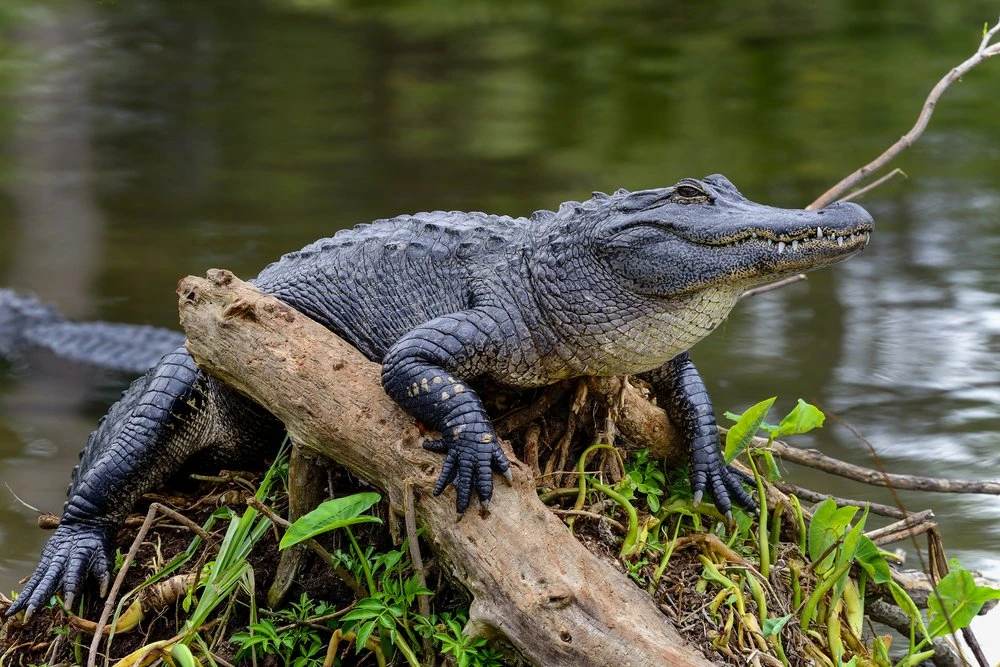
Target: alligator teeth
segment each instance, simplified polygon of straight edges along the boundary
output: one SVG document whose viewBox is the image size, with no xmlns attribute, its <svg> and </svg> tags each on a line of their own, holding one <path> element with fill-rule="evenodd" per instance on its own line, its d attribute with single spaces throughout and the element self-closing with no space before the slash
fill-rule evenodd
<svg viewBox="0 0 1000 667">
<path fill-rule="evenodd" d="M 752 238 L 750 239 L 755 239 L 757 238 L 757 234 L 755 233 L 751 233 L 750 237 Z"/>
<path fill-rule="evenodd" d="M 772 246 L 774 245 L 774 241 L 770 239 L 767 239 L 768 246 Z"/>
<path fill-rule="evenodd" d="M 869 232 L 865 232 L 864 237 L 865 235 L 865 246 L 867 246 L 869 244 L 870 240 L 870 234 Z"/>
<path fill-rule="evenodd" d="M 793 240 L 791 244 L 792 251 L 793 250 L 797 250 L 799 242 L 798 240 Z"/>
<path fill-rule="evenodd" d="M 838 246 L 840 246 L 842 247 L 844 243 L 844 237 L 842 236 L 838 236 L 837 239 Z"/>
<path fill-rule="evenodd" d="M 783 242 L 778 242 L 777 246 L 777 250 L 778 254 L 782 254 L 785 248 L 785 243 Z"/>
<path fill-rule="evenodd" d="M 817 226 L 816 231 L 816 235 L 817 239 L 822 239 L 823 237 L 823 232 L 821 228 Z"/>
</svg>

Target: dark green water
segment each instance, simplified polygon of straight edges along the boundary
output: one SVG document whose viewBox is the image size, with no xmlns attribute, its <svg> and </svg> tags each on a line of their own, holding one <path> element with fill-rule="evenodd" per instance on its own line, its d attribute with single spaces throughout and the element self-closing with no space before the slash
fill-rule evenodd
<svg viewBox="0 0 1000 667">
<path fill-rule="evenodd" d="M 180 276 L 222 266 L 248 277 L 282 253 L 361 221 L 423 209 L 471 209 L 522 215 L 600 190 L 663 186 L 685 177 L 723 172 L 753 200 L 801 207 L 908 129 L 930 85 L 975 49 L 984 20 L 996 20 L 996 4 L 906 1 L 801 3 L 525 2 L 373 3 L 317 0 L 215 3 L 68 0 L 52 4 L 13 0 L 0 8 L 0 284 L 33 291 L 75 317 L 173 326 L 176 321 L 174 286 Z M 804 396 L 861 430 L 893 471 L 975 478 L 998 476 L 1000 456 L 1000 60 L 987 63 L 949 91 L 923 140 L 896 163 L 910 175 L 862 199 L 879 223 L 869 249 L 854 261 L 814 275 L 808 283 L 750 300 L 693 353 L 720 409 L 738 410 L 776 393 L 782 410 Z M 58 513 L 76 456 L 97 419 L 129 379 L 72 365 L 38 353 L 25 370 L 0 367 L 0 479 L 29 504 Z M 908 508 L 934 507 L 948 548 L 966 563 L 1000 576 L 1000 500 L 994 497 L 902 494 Z M 0 507 L 0 590 L 9 591 L 33 566 L 46 535 L 34 527 L 34 517 L 4 489 Z M 845 430 L 833 425 L 798 442 L 854 462 L 870 463 L 868 451 Z M 832 492 L 892 502 L 886 493 L 806 471 L 792 470 L 793 481 Z"/>
</svg>

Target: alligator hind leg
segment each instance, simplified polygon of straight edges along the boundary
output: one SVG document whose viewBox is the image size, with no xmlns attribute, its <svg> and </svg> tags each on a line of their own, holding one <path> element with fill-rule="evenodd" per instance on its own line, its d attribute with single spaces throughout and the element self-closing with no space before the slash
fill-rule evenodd
<svg viewBox="0 0 1000 667">
<path fill-rule="evenodd" d="M 264 437 L 275 419 L 235 392 L 224 388 L 197 368 L 183 346 L 164 356 L 160 362 L 129 387 L 91 436 L 76 471 L 60 525 L 47 542 L 39 564 L 21 594 L 6 613 L 7 617 L 24 609 L 28 614 L 45 603 L 58 589 L 64 590 L 67 607 L 90 576 L 98 580 L 104 593 L 113 560 L 111 538 L 142 494 L 158 486 L 179 470 L 193 454 L 219 444 L 260 450 L 253 435 Z"/>
<path fill-rule="evenodd" d="M 683 352 L 659 368 L 641 376 L 652 384 L 659 403 L 666 410 L 671 421 L 681 430 L 690 446 L 690 477 L 695 503 L 699 503 L 706 489 L 710 492 L 719 511 L 730 518 L 733 501 L 751 511 L 757 512 L 756 502 L 742 486 L 745 476 L 737 470 L 726 465 L 720 451 L 719 431 L 714 415 L 714 410 L 703 381 L 687 352 Z"/>
</svg>

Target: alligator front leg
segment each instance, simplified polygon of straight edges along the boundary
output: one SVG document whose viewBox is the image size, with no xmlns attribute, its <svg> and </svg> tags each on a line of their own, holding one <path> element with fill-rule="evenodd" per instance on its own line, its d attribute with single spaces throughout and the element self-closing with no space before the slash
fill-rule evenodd
<svg viewBox="0 0 1000 667">
<path fill-rule="evenodd" d="M 499 444 L 492 424 L 478 395 L 464 380 L 487 372 L 490 359 L 496 358 L 502 327 L 497 313 L 479 310 L 468 310 L 437 318 L 407 333 L 387 353 L 383 362 L 382 383 L 389 396 L 406 411 L 427 426 L 442 433 L 441 440 L 424 442 L 425 449 L 447 453 L 433 494 L 438 495 L 453 482 L 457 492 L 457 511 L 461 514 L 467 510 L 474 487 L 482 507 L 487 508 L 493 491 L 492 471 L 502 473 L 509 482 L 512 478 L 508 459 Z"/>
<path fill-rule="evenodd" d="M 726 465 L 720 451 L 719 430 L 715 419 L 713 407 L 704 383 L 687 352 L 683 352 L 659 368 L 643 375 L 653 386 L 659 403 L 666 411 L 672 422 L 680 429 L 690 446 L 690 478 L 696 506 L 700 501 L 706 489 L 712 494 L 716 507 L 731 520 L 731 509 L 733 501 L 747 509 L 756 512 L 757 508 L 756 502 L 742 486 L 743 474 Z"/>
</svg>

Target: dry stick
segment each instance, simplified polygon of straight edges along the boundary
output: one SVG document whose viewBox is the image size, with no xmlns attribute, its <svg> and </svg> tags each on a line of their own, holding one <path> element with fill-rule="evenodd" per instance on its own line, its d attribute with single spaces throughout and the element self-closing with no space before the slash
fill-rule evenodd
<svg viewBox="0 0 1000 667">
<path fill-rule="evenodd" d="M 426 573 L 419 546 L 414 497 L 414 490 L 412 484 L 406 484 L 404 492 L 404 523 L 412 565 L 418 577 L 418 582 L 422 588 L 427 589 Z M 423 595 L 417 597 L 419 613 L 425 618 L 430 618 L 430 602 L 427 596 Z"/>
<path fill-rule="evenodd" d="M 1000 43 L 990 45 L 990 41 L 1000 30 L 1000 19 L 998 24 L 985 33 L 977 50 L 970 58 L 954 68 L 934 86 L 926 98 L 917 120 L 911 129 L 875 159 L 844 178 L 807 206 L 807 211 L 824 207 L 835 201 L 848 190 L 867 179 L 871 174 L 884 167 L 903 151 L 911 146 L 923 133 L 927 126 L 939 99 L 948 87 L 986 59 L 1000 54 Z M 805 274 L 799 274 L 778 282 L 747 290 L 740 298 L 744 298 L 769 291 L 805 280 Z M 850 200 L 882 184 L 902 170 L 896 169 L 867 186 L 859 189 L 841 198 L 840 202 Z"/>
<path fill-rule="evenodd" d="M 948 493 L 970 493 L 994 495 L 1000 495 L 1000 481 L 986 480 L 955 480 L 885 472 L 845 462 L 823 454 L 815 449 L 801 449 L 792 447 L 781 441 L 774 441 L 770 449 L 784 460 L 871 485 L 901 489 Z"/>
<path fill-rule="evenodd" d="M 974 54 L 964 62 L 954 68 L 936 84 L 927 97 L 914 126 L 888 149 L 879 156 L 840 181 L 808 206 L 810 210 L 820 208 L 833 202 L 846 191 L 867 178 L 874 172 L 882 168 L 904 150 L 912 145 L 922 134 L 926 128 L 938 100 L 949 86 L 985 60 L 1000 53 L 1000 43 L 991 45 L 989 43 L 1000 30 L 1000 20 L 998 24 L 984 34 L 982 41 Z"/>
<path fill-rule="evenodd" d="M 867 185 L 851 192 L 839 199 L 838 201 L 843 202 L 850 201 L 874 189 L 887 182 L 897 175 L 901 175 L 905 178 L 907 177 L 904 171 L 897 167 L 892 170 L 887 174 Z"/>
<path fill-rule="evenodd" d="M 158 503 L 152 503 L 149 508 L 146 517 L 135 538 L 108 595 L 100 617 L 97 623 L 95 633 L 89 651 L 87 667 L 95 667 L 98 647 L 103 636 L 103 630 L 107 623 L 115 604 L 115 600 L 127 574 L 152 524 L 157 512 L 169 509 Z"/>
<path fill-rule="evenodd" d="M 882 516 L 898 519 L 904 518 L 908 513 L 893 506 L 865 501 L 843 498 L 820 492 L 778 480 L 772 483 L 783 493 L 796 495 L 799 499 L 814 503 L 822 502 L 827 499 L 833 499 L 838 507 L 850 506 L 862 508 L 868 507 L 871 513 Z"/>
<path fill-rule="evenodd" d="M 865 535 L 871 540 L 876 541 L 887 536 L 898 532 L 902 530 L 907 531 L 919 524 L 926 522 L 934 516 L 932 509 L 913 514 L 898 521 L 883 527 L 866 532 Z"/>
<path fill-rule="evenodd" d="M 743 299 L 772 291 L 807 279 L 805 274 L 797 274 L 790 277 L 771 283 L 746 290 L 739 298 Z"/>
</svg>

